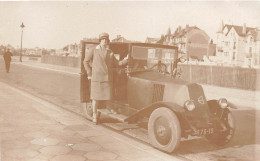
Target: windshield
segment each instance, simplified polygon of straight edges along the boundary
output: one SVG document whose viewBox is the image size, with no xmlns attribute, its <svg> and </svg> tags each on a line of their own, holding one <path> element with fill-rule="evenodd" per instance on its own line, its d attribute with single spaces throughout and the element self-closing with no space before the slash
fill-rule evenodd
<svg viewBox="0 0 260 161">
<path fill-rule="evenodd" d="M 138 70 L 149 69 L 152 67 L 156 64 L 161 63 L 165 64 L 167 67 L 167 71 L 170 71 L 170 65 L 176 58 L 177 60 L 177 51 L 174 49 L 160 48 L 152 47 L 134 46 L 133 45 L 132 52 L 132 66 L 134 70 Z"/>
</svg>

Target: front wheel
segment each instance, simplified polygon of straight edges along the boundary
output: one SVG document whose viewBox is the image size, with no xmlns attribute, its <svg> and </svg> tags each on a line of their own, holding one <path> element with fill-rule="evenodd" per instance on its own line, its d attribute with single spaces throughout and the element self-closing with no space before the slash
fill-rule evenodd
<svg viewBox="0 0 260 161">
<path fill-rule="evenodd" d="M 161 107 L 153 111 L 149 119 L 148 126 L 148 133 L 149 139 L 152 145 L 157 148 L 163 151 L 170 153 L 174 151 L 176 149 L 180 142 L 181 136 L 181 129 L 179 121 L 177 117 L 174 112 L 169 109 L 164 107 Z"/>
<path fill-rule="evenodd" d="M 234 135 L 235 129 L 235 122 L 233 117 L 231 113 L 228 109 L 225 109 L 225 110 L 222 117 L 221 122 L 223 129 L 222 131 L 219 131 L 215 133 L 210 135 L 206 135 L 205 137 L 211 142 L 217 145 L 224 145 L 230 142 Z"/>
</svg>

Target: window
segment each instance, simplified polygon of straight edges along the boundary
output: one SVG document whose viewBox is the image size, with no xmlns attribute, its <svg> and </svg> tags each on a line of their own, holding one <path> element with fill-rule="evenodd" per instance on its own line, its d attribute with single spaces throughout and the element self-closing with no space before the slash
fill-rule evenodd
<svg viewBox="0 0 260 161">
<path fill-rule="evenodd" d="M 137 70 L 141 70 L 145 69 L 145 66 L 149 68 L 156 64 L 160 61 L 168 66 L 172 63 L 171 62 L 177 59 L 177 50 L 173 49 L 162 48 L 152 47 L 134 46 L 133 45 L 132 51 L 132 55 L 133 61 L 132 59 L 133 68 L 135 68 Z"/>
<path fill-rule="evenodd" d="M 234 42 L 233 47 L 233 49 L 236 49 L 236 42 Z"/>
<path fill-rule="evenodd" d="M 228 52 L 224 52 L 224 56 L 228 56 L 229 55 Z"/>
<path fill-rule="evenodd" d="M 233 56 L 232 59 L 235 60 L 235 52 L 233 52 Z"/>
<path fill-rule="evenodd" d="M 251 36 L 249 41 L 250 45 L 253 41 L 253 38 Z"/>
</svg>

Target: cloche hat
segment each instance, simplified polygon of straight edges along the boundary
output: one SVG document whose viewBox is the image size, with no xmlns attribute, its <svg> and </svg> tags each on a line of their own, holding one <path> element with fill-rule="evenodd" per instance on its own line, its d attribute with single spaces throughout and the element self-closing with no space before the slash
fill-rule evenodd
<svg viewBox="0 0 260 161">
<path fill-rule="evenodd" d="M 99 40 L 101 40 L 103 38 L 107 38 L 109 41 L 109 34 L 104 32 L 99 35 Z"/>
</svg>

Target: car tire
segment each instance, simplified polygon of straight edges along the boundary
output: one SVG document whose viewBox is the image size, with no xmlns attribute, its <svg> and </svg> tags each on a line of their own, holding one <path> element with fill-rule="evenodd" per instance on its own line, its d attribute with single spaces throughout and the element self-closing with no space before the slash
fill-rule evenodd
<svg viewBox="0 0 260 161">
<path fill-rule="evenodd" d="M 219 146 L 225 145 L 225 144 L 229 143 L 232 139 L 234 135 L 235 129 L 235 121 L 231 112 L 227 109 L 226 108 L 222 118 L 221 123 L 225 125 L 227 129 L 226 131 L 222 132 L 215 133 L 210 135 L 205 135 L 206 139 L 215 144 Z"/>
<path fill-rule="evenodd" d="M 180 142 L 181 136 L 181 129 L 179 121 L 177 117 L 173 111 L 165 107 L 160 107 L 153 111 L 149 119 L 148 126 L 148 133 L 149 139 L 151 143 L 154 147 L 166 152 L 171 153 L 176 149 Z"/>
</svg>

